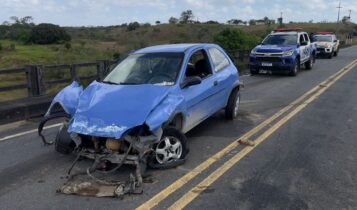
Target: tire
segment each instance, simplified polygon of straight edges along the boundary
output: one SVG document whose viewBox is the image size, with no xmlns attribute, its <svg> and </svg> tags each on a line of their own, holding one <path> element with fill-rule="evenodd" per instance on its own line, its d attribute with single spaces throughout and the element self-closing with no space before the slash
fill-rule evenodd
<svg viewBox="0 0 357 210">
<path fill-rule="evenodd" d="M 334 56 L 337 57 L 338 55 L 338 50 L 339 52 L 338 48 L 335 52 L 334 50 Z"/>
<path fill-rule="evenodd" d="M 251 75 L 255 75 L 259 73 L 258 72 L 256 69 L 250 68 L 250 73 Z"/>
<path fill-rule="evenodd" d="M 54 147 L 55 147 L 55 151 L 62 154 L 68 154 L 72 153 L 75 147 L 75 144 L 71 138 L 69 133 L 67 131 L 67 125 L 62 125 L 64 126 L 61 126 L 56 136 Z"/>
<path fill-rule="evenodd" d="M 332 59 L 334 52 L 330 52 L 332 53 L 328 54 L 328 59 Z"/>
<path fill-rule="evenodd" d="M 171 165 L 174 161 L 184 160 L 189 151 L 187 144 L 187 139 L 185 135 L 180 131 L 174 127 L 168 126 L 164 130 L 160 141 L 153 145 L 153 154 L 148 159 L 148 166 L 152 168 L 158 168 L 162 167 L 163 168 L 167 165 Z M 178 143 L 177 147 L 174 146 Z"/>
<path fill-rule="evenodd" d="M 305 69 L 310 70 L 312 69 L 314 61 L 313 62 L 313 58 L 312 57 L 309 61 L 305 62 Z"/>
<path fill-rule="evenodd" d="M 292 68 L 290 71 L 290 76 L 296 76 L 298 73 L 300 69 L 300 61 L 297 59 L 296 59 Z"/>
<path fill-rule="evenodd" d="M 233 119 L 237 118 L 239 109 L 240 99 L 240 95 L 239 88 L 235 88 L 230 95 L 227 105 L 225 109 L 225 115 L 226 119 L 231 120 L 235 120 Z"/>
</svg>

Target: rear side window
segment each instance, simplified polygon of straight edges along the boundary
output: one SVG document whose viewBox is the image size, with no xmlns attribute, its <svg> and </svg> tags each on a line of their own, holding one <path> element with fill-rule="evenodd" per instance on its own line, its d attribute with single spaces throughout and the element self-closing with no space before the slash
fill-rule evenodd
<svg viewBox="0 0 357 210">
<path fill-rule="evenodd" d="M 215 48 L 209 48 L 208 50 L 211 58 L 212 58 L 213 63 L 215 72 L 219 71 L 223 69 L 229 65 L 229 61 L 225 55 L 219 50 Z"/>
<path fill-rule="evenodd" d="M 299 40 L 300 44 L 305 41 L 303 35 L 301 33 Z"/>
<path fill-rule="evenodd" d="M 305 41 L 309 41 L 308 35 L 306 34 L 304 34 Z"/>
</svg>

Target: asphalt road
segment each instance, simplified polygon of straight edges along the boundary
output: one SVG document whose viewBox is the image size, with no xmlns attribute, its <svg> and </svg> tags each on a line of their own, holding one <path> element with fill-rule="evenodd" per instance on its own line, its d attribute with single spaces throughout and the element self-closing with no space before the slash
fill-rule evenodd
<svg viewBox="0 0 357 210">
<path fill-rule="evenodd" d="M 318 59 L 312 71 L 302 70 L 297 77 L 273 75 L 243 76 L 245 87 L 242 91 L 242 99 L 239 119 L 232 122 L 224 120 L 224 112 L 218 113 L 188 133 L 190 151 L 187 162 L 183 165 L 174 169 L 150 171 L 152 182 L 144 185 L 144 194 L 127 196 L 123 199 L 72 196 L 57 194 L 56 190 L 65 181 L 64 176 L 75 156 L 66 156 L 55 153 L 53 147 L 44 147 L 35 131 L 1 141 L 5 137 L 36 129 L 37 122 L 22 122 L 0 127 L 0 209 L 134 209 L 144 204 L 143 208 L 151 206 L 157 209 L 184 207 L 188 209 L 357 209 L 357 203 L 357 74 L 357 66 L 352 68 L 337 80 L 326 85 L 321 83 L 357 58 L 357 46 L 341 50 L 338 58 L 328 59 Z M 250 131 L 316 86 L 323 90 L 317 95 L 309 95 L 278 118 L 248 138 L 257 143 L 252 147 L 238 144 L 228 151 L 223 148 L 237 141 L 241 136 Z M 181 185 L 171 185 L 187 173 L 194 174 Z M 201 174 L 197 166 L 208 160 L 213 160 Z M 222 149 L 228 152 L 220 158 L 210 158 Z M 54 136 L 56 128 L 46 130 L 47 135 Z M 127 177 L 126 171 L 117 173 L 121 177 Z M 156 205 L 152 197 L 161 201 Z M 84 161 L 76 170 L 88 163 Z M 264 136 L 265 131 L 271 133 Z"/>
</svg>

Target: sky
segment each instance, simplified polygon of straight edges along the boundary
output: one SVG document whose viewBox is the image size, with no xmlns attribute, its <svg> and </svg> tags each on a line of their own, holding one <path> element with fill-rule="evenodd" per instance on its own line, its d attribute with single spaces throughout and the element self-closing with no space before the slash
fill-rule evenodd
<svg viewBox="0 0 357 210">
<path fill-rule="evenodd" d="M 10 16 L 24 17 L 25 16 L 32 16 L 35 23 L 52 23 L 64 26 L 98 26 L 117 25 L 129 22 L 137 21 L 141 23 L 160 21 L 163 23 L 167 22 L 170 17 L 179 17 L 182 11 L 190 9 L 193 11 L 196 20 L 202 21 L 215 20 L 221 22 L 225 22 L 230 19 L 240 19 L 244 20 L 257 19 L 261 19 L 266 16 L 272 19 L 277 19 L 282 11 L 284 22 L 295 21 L 308 21 L 313 20 L 314 22 L 325 21 L 336 21 L 338 1 L 334 0 L 0 0 L 0 23 L 9 19 Z M 357 0 L 342 0 L 341 16 L 348 16 L 348 9 L 352 10 L 351 18 L 353 22 L 357 22 Z"/>
</svg>

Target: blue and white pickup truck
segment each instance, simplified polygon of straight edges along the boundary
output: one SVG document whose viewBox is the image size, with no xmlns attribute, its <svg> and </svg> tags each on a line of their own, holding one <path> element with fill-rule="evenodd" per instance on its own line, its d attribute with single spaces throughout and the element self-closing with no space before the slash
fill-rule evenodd
<svg viewBox="0 0 357 210">
<path fill-rule="evenodd" d="M 292 29 L 277 29 L 272 32 L 263 40 L 261 44 L 257 46 L 251 51 L 249 65 L 251 74 L 280 72 L 287 73 L 292 76 L 296 76 L 302 64 L 307 69 L 312 69 L 315 60 L 316 50 L 316 46 L 311 42 L 307 33 L 302 31 L 299 27 Z"/>
</svg>

